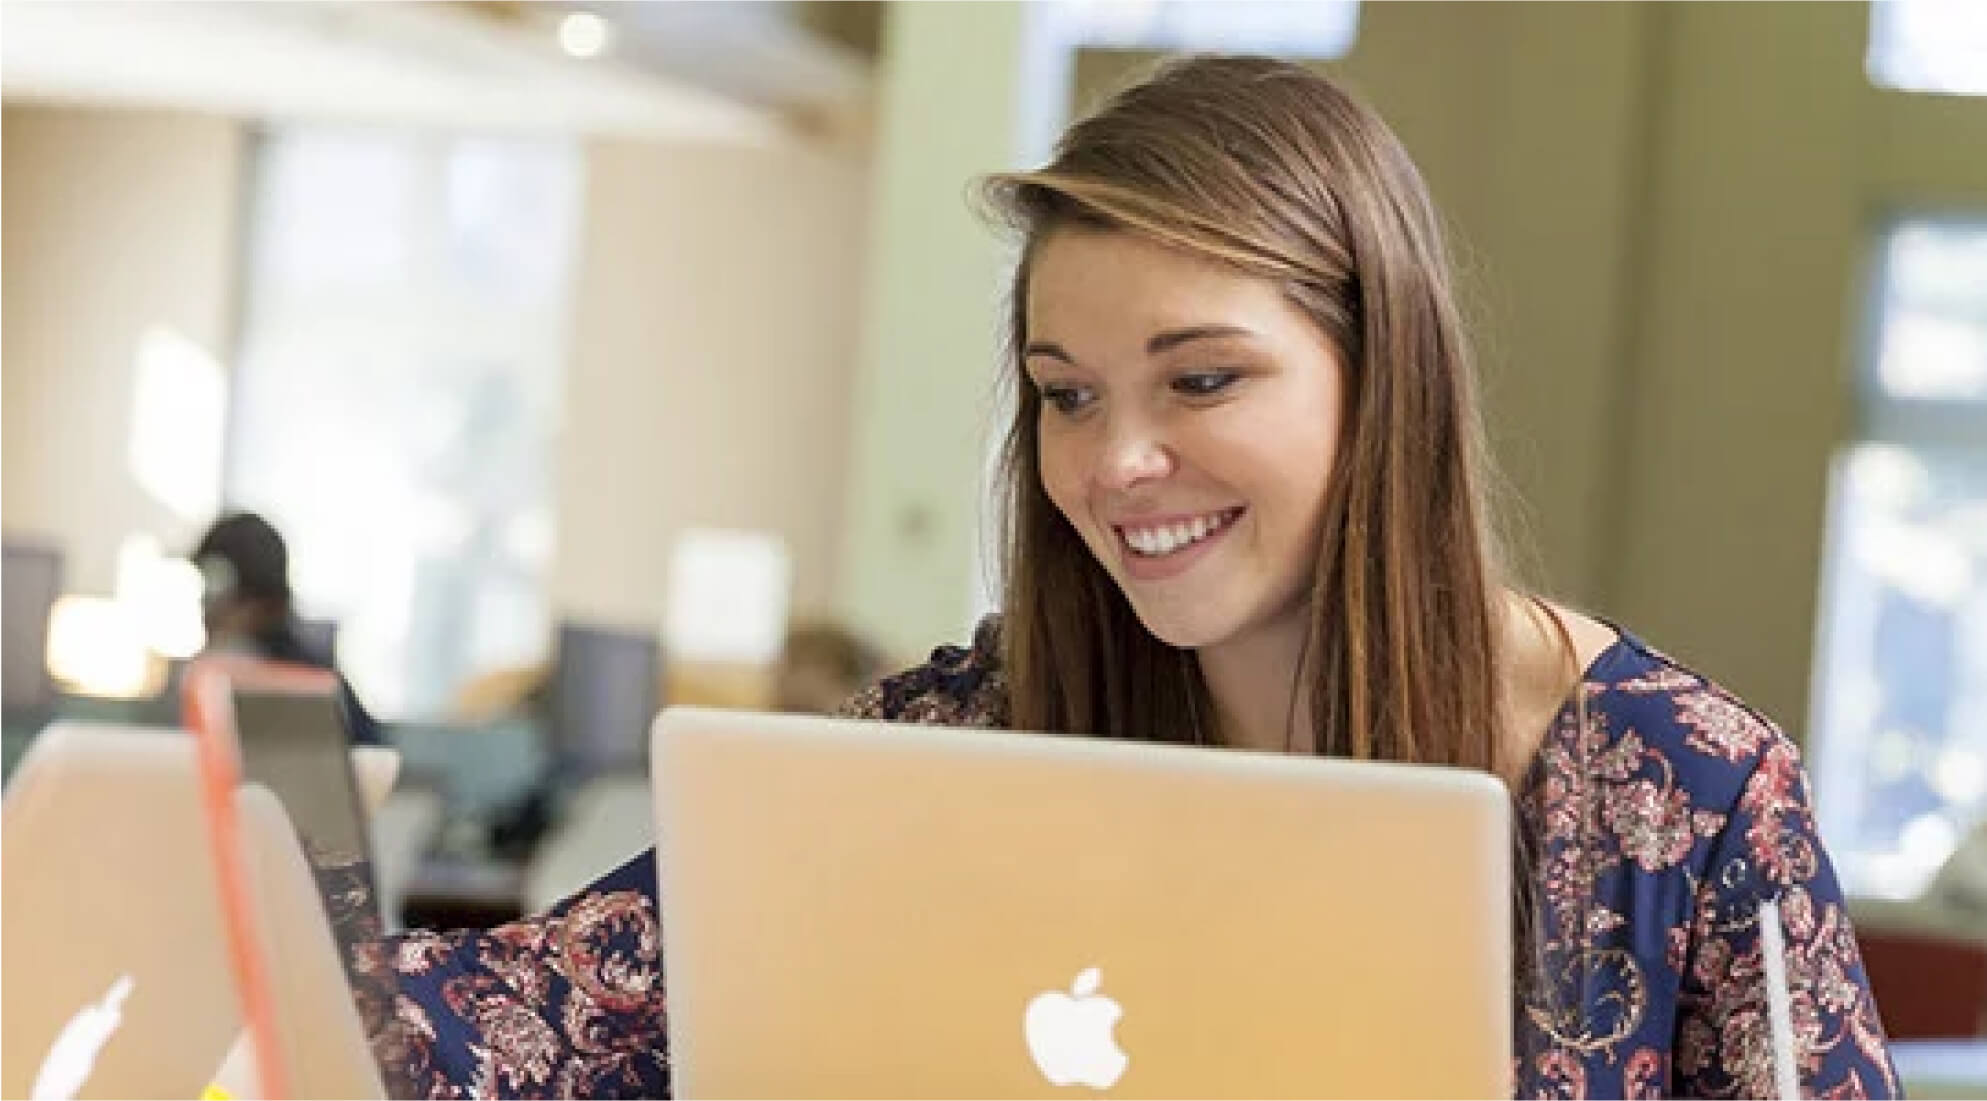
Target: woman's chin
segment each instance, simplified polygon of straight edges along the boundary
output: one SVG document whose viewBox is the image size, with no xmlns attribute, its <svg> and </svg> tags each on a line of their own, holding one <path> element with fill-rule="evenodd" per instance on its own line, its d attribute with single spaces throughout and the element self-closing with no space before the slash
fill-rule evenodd
<svg viewBox="0 0 1987 1101">
<path fill-rule="evenodd" d="M 1146 608 L 1134 603 L 1133 610 L 1147 631 L 1164 644 L 1180 650 L 1198 650 L 1215 644 L 1232 634 L 1232 626 L 1201 610 L 1183 609 L 1178 610 Z"/>
</svg>

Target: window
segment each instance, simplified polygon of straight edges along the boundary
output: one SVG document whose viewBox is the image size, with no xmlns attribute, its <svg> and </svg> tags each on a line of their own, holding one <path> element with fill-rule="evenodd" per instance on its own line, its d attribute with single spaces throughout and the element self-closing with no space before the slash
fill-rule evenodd
<svg viewBox="0 0 1987 1101">
<path fill-rule="evenodd" d="M 1903 91 L 1956 95 L 1987 96 L 1987 5 L 1975 0 L 1877 0 L 1869 4 L 1871 20 L 1865 68 L 1874 84 Z"/>
<path fill-rule="evenodd" d="M 549 636 L 546 579 L 553 547 L 552 442 L 556 429 L 579 198 L 580 155 L 569 141 L 299 127 L 275 131 L 261 143 L 256 160 L 244 326 L 226 481 L 228 502 L 266 514 L 290 542 L 292 577 L 301 614 L 338 621 L 338 661 L 369 707 L 392 719 L 433 719 L 450 711 L 462 682 L 478 673 L 542 660 Z"/>
<path fill-rule="evenodd" d="M 1063 0 L 1076 45 L 1165 50 L 1204 50 L 1328 59 L 1349 54 L 1357 33 L 1358 0 L 1119 0 Z"/>
<path fill-rule="evenodd" d="M 1813 752 L 1817 814 L 1851 892 L 1892 897 L 1915 896 L 1987 810 L 1987 216 L 1976 220 L 1908 219 L 1886 229 L 1876 267 L 1868 355 L 1860 373 L 1863 437 L 1842 456 L 1834 476 L 1818 661 Z"/>
</svg>

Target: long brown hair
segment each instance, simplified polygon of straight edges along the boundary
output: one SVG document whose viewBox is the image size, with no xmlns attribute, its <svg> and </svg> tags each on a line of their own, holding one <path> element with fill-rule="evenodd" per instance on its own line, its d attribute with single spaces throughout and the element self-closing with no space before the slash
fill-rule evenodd
<svg viewBox="0 0 1987 1101">
<path fill-rule="evenodd" d="M 1197 662 L 1151 635 L 1043 488 L 1037 447 L 1042 400 L 1022 368 L 1030 270 L 1040 243 L 1060 228 L 1105 228 L 1132 232 L 1275 282 L 1321 328 L 1346 364 L 1346 401 L 1309 596 L 1309 625 L 1291 708 L 1307 693 L 1317 753 L 1348 758 L 1459 766 L 1494 772 L 1511 757 L 1504 740 L 1497 606 L 1505 573 L 1487 499 L 1490 476 L 1471 359 L 1437 214 L 1422 179 L 1399 141 L 1377 115 L 1319 73 L 1273 59 L 1203 56 L 1171 62 L 1069 128 L 1044 169 L 989 177 L 983 190 L 995 213 L 1020 232 L 1022 247 L 1011 288 L 1007 359 L 1016 413 L 1005 440 L 1000 491 L 1006 528 L 1003 651 L 1012 726 L 1020 729 L 1183 742 L 1200 740 L 1202 717 L 1214 714 Z M 1534 840 L 1518 820 L 1513 911 L 1519 995 L 1536 987 L 1541 968 Z M 1571 641 L 1547 614 L 1569 656 Z"/>
<path fill-rule="evenodd" d="M 1384 122 L 1326 78 L 1292 64 L 1262 58 L 1198 57 L 1171 63 L 1066 131 L 1048 167 L 989 178 L 986 193 L 1024 239 L 1011 291 L 1009 364 L 1017 413 L 1005 440 L 1002 492 L 1007 532 L 1003 643 L 1013 726 L 1027 729 L 1188 742 L 1209 701 L 1194 664 L 1140 627 L 1126 599 L 1047 496 L 1041 481 L 1037 439 L 1042 400 L 1020 367 L 1030 269 L 1037 246 L 1055 230 L 1074 225 L 1125 229 L 1273 281 L 1320 326 L 1347 364 L 1346 403 L 1311 589 L 1305 682 L 1320 754 L 1493 769 L 1498 765 L 1500 687 L 1494 646 L 1497 561 L 1484 496 L 1486 465 L 1472 368 L 1436 214 L 1416 168 Z"/>
</svg>

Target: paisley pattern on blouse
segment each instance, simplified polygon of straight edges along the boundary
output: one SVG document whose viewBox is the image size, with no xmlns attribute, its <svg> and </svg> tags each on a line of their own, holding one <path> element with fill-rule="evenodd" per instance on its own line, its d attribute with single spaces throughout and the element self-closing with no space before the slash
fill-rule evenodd
<svg viewBox="0 0 1987 1101">
<path fill-rule="evenodd" d="M 1757 1097 L 1774 1095 L 1773 1051 L 1759 929 L 1762 900 L 1780 901 L 1798 1071 L 1804 1096 L 1895 1097 L 1898 1085 L 1839 887 L 1818 839 L 1796 747 L 1769 722 L 1727 692 L 1626 634 L 1596 659 L 1555 721 L 1517 798 L 1519 817 L 1536 838 L 1539 981 L 1515 1005 L 1514 1086 L 1521 1097 Z M 656 1097 L 667 1095 L 666 1015 L 652 855 L 644 854 L 548 912 L 491 931 L 363 937 L 351 960 L 376 1054 L 395 1096 Z M 845 704 L 846 715 L 914 723 L 1002 727 L 1008 714 L 995 620 L 988 620 L 969 648 L 941 647 L 926 664 L 876 683 Z"/>
</svg>

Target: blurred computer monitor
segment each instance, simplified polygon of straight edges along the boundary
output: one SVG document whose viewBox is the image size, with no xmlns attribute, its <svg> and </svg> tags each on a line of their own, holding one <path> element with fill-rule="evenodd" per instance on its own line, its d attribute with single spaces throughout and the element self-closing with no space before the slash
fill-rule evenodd
<svg viewBox="0 0 1987 1101">
<path fill-rule="evenodd" d="M 53 545 L 9 536 L 4 541 L 4 562 L 0 562 L 0 681 L 5 681 L 0 707 L 9 719 L 31 719 L 52 713 L 57 693 L 47 669 L 47 637 L 51 613 L 63 585 L 63 555 Z"/>
<path fill-rule="evenodd" d="M 308 653 L 327 664 L 334 662 L 338 624 L 334 620 L 299 618 L 293 622 L 297 640 Z"/>
<path fill-rule="evenodd" d="M 656 634 L 567 622 L 560 626 L 555 670 L 549 696 L 551 749 L 558 770 L 570 779 L 584 779 L 601 773 L 645 769 L 649 727 L 659 707 L 660 644 Z"/>
</svg>

